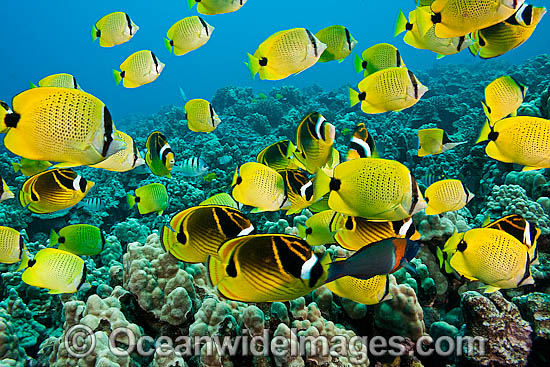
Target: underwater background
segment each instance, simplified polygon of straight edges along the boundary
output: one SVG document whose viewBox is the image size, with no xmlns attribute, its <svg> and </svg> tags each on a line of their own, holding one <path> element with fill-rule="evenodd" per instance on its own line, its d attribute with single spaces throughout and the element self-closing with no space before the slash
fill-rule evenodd
<svg viewBox="0 0 550 367">
<path fill-rule="evenodd" d="M 5 3 L 0 29 L 4 57 L 0 58 L 0 99 L 9 103 L 11 98 L 49 74 L 72 73 L 83 90 L 99 98 L 109 109 L 117 128 L 131 136 L 142 152 L 150 133 L 158 129 L 167 137 L 178 165 L 189 158 L 199 157 L 209 168 L 193 177 L 174 170 L 171 178 L 157 176 L 148 171 L 113 172 L 84 166 L 75 168 L 79 175 L 96 184 L 83 200 L 69 210 L 36 215 L 20 205 L 17 194 L 27 178 L 11 167 L 20 159 L 0 144 L 0 174 L 17 197 L 0 203 L 0 225 L 20 230 L 31 255 L 49 246 L 50 232 L 71 224 L 84 223 L 99 227 L 105 234 L 106 246 L 97 256 L 84 256 L 89 286 L 71 294 L 58 295 L 23 283 L 16 265 L 0 264 L 0 366 L 417 366 L 550 366 L 550 174 L 547 169 L 521 172 L 521 166 L 488 158 L 483 144 L 475 144 L 485 117 L 482 105 L 486 85 L 500 76 L 509 75 L 529 88 L 517 115 L 550 119 L 550 23 L 544 18 L 526 43 L 498 58 L 486 60 L 474 57 L 467 50 L 438 60 L 433 52 L 412 48 L 393 34 L 398 11 L 414 10 L 414 1 L 373 2 L 365 1 L 269 1 L 251 0 L 235 13 L 203 16 L 215 29 L 208 44 L 180 58 L 168 52 L 163 43 L 168 28 L 179 19 L 198 13 L 183 1 L 148 2 L 99 0 L 92 3 L 70 1 Z M 422 211 L 413 216 L 423 246 L 410 267 L 393 272 L 392 299 L 375 305 L 365 305 L 334 295 L 325 285 L 303 297 L 288 302 L 246 303 L 224 300 L 208 283 L 206 265 L 183 263 L 164 250 L 159 238 L 160 229 L 176 214 L 216 194 L 231 191 L 234 171 L 243 163 L 255 161 L 259 151 L 282 139 L 296 140 L 296 128 L 305 115 L 317 110 L 336 128 L 335 148 L 344 155 L 356 124 L 364 123 L 375 141 L 381 157 L 402 162 L 417 180 L 422 191 L 439 178 L 458 178 L 476 196 L 461 210 L 428 216 Z M 280 81 L 253 79 L 244 64 L 260 43 L 279 30 L 304 27 L 314 32 L 333 24 L 345 25 L 358 42 L 354 54 L 383 41 L 395 45 L 408 66 L 429 90 L 412 108 L 380 114 L 365 114 L 358 106 L 350 107 L 348 87 L 355 88 L 363 77 L 354 70 L 353 54 L 341 62 L 322 63 Z M 300 356 L 206 355 L 204 348 L 189 356 L 155 354 L 118 356 L 108 350 L 108 335 L 119 326 L 133 330 L 137 336 L 218 336 L 261 335 L 268 329 L 271 336 L 369 336 L 403 336 L 407 352 L 422 336 L 441 337 L 481 336 L 487 340 L 486 354 L 462 355 L 456 351 L 447 356 L 373 355 L 361 363 L 342 355 L 317 356 L 306 351 Z M 530 266 L 535 284 L 483 294 L 479 282 L 471 282 L 442 270 L 436 253 L 454 233 L 481 227 L 487 218 L 495 219 L 517 213 L 542 230 L 538 240 L 539 264 Z M 112 73 L 132 52 L 149 49 L 167 66 L 155 82 L 133 89 L 116 86 Z M 90 39 L 90 29 L 100 17 L 115 11 L 125 11 L 140 28 L 131 41 L 112 48 L 101 48 Z M 288 216 L 283 211 L 255 213 L 244 207 L 258 233 L 294 233 L 313 214 L 307 210 Z M 126 195 L 151 182 L 164 184 L 171 202 L 161 215 L 140 215 L 136 208 L 129 209 Z M 201 97 L 211 102 L 222 123 L 210 134 L 193 132 L 187 128 L 185 101 Z M 418 157 L 418 129 L 442 128 L 453 142 L 467 142 L 443 154 Z M 80 359 L 69 354 L 64 343 L 71 326 L 85 324 L 96 334 L 97 344 L 93 352 Z M 339 254 L 343 250 L 327 243 L 325 252 Z M 128 346 L 128 339 L 119 338 L 117 345 Z M 533 5 L 548 6 L 546 1 L 532 1 Z"/>
</svg>

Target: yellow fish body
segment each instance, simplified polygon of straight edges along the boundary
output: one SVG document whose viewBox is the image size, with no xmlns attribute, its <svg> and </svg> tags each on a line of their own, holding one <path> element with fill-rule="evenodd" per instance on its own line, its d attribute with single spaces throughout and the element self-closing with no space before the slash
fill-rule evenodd
<svg viewBox="0 0 550 367">
<path fill-rule="evenodd" d="M 0 226 L 0 263 L 9 264 L 13 264 L 21 261 L 21 263 L 17 270 L 18 271 L 26 267 L 27 267 L 29 258 L 22 238 L 20 234 L 17 230 L 8 227 Z"/>
<path fill-rule="evenodd" d="M 73 75 L 65 73 L 59 73 L 61 74 L 56 74 L 48 76 L 42 79 L 38 83 L 38 87 L 55 87 L 68 88 L 72 88 L 82 90 L 78 84 L 75 77 Z M 31 83 L 31 88 L 37 87 L 37 86 Z"/>
<path fill-rule="evenodd" d="M 45 161 L 40 161 L 32 160 L 25 158 L 21 158 L 20 162 L 16 163 L 12 162 L 12 167 L 16 173 L 20 171 L 22 174 L 29 177 L 46 170 L 53 165 L 51 162 Z"/>
<path fill-rule="evenodd" d="M 419 147 L 418 152 L 418 156 L 423 157 L 423 156 L 439 154 L 447 151 L 459 145 L 467 143 L 465 142 L 460 142 L 456 143 L 451 141 L 443 129 L 431 128 L 433 129 L 421 129 L 418 131 Z"/>
<path fill-rule="evenodd" d="M 434 215 L 446 212 L 458 210 L 466 206 L 466 205 L 474 196 L 460 180 L 452 179 L 448 179 L 435 182 L 426 189 L 424 196 L 428 205 L 425 211 L 426 215 Z"/>
<path fill-rule="evenodd" d="M 255 207 L 252 212 L 271 211 L 277 211 L 281 209 L 285 209 L 290 205 L 285 194 L 285 186 L 283 178 L 279 173 L 271 168 L 256 162 L 247 162 L 236 169 L 232 183 L 232 196 L 239 203 Z"/>
<path fill-rule="evenodd" d="M 26 180 L 22 188 L 19 193 L 19 199 L 22 206 L 35 213 L 41 214 L 50 213 L 69 208 L 75 205 L 83 199 L 94 185 L 94 182 L 88 181 L 70 169 L 53 169 L 33 176 Z"/>
<path fill-rule="evenodd" d="M 211 256 L 208 261 L 208 272 L 210 282 L 224 298 L 245 302 L 283 302 L 295 299 L 305 295 L 322 285 L 327 278 L 328 264 L 331 258 L 325 254 L 321 259 L 314 253 L 311 247 L 303 240 L 294 236 L 280 235 L 248 235 L 229 240 L 222 244 L 218 251 L 218 258 Z"/>
<path fill-rule="evenodd" d="M 335 138 L 335 128 L 332 124 L 328 123 L 324 117 L 318 112 L 312 112 L 305 117 L 300 123 L 297 129 L 297 150 L 293 153 L 298 165 L 312 174 L 316 174 L 319 170 L 333 159 L 333 146 Z"/>
<path fill-rule="evenodd" d="M 377 275 L 368 279 L 360 279 L 349 276 L 342 277 L 332 282 L 325 284 L 328 289 L 335 294 L 343 298 L 349 299 L 355 302 L 367 305 L 373 305 L 392 299 L 392 296 L 390 292 L 390 279 L 389 275 Z"/>
<path fill-rule="evenodd" d="M 334 232 L 332 232 L 330 224 L 334 220 L 335 216 L 339 216 L 339 214 L 332 210 L 326 210 L 315 214 L 306 220 L 305 225 L 299 225 L 298 230 L 300 237 L 306 240 L 309 245 L 314 246 L 329 244 L 334 243 Z"/>
<path fill-rule="evenodd" d="M 176 56 L 180 56 L 199 48 L 208 42 L 214 29 L 215 28 L 207 23 L 201 18 L 197 16 L 189 16 L 177 22 L 168 30 L 165 45 L 169 52 L 173 51 Z"/>
<path fill-rule="evenodd" d="M 62 166 L 74 166 L 95 164 L 100 162 L 119 151 L 125 149 L 125 145 L 118 135 L 108 109 L 100 100 L 89 94 L 76 89 L 49 87 L 31 89 L 23 92 L 13 98 L 13 112 L 4 116 L 3 125 L 11 129 L 6 133 L 4 140 L 5 147 L 16 155 L 33 160 L 38 160 L 62 162 Z"/>
<path fill-rule="evenodd" d="M 0 203 L 6 200 L 8 200 L 14 198 L 14 194 L 13 193 L 9 188 L 4 179 L 0 176 Z"/>
<path fill-rule="evenodd" d="M 86 281 L 86 266 L 83 260 L 79 257 L 71 253 L 62 250 L 51 248 L 47 248 L 38 251 L 33 260 L 29 261 L 29 267 L 22 273 L 22 281 L 27 284 L 36 287 L 49 289 L 49 294 L 73 293 L 77 292 Z"/>
<path fill-rule="evenodd" d="M 303 171 L 295 170 L 283 170 L 279 172 L 283 178 L 285 186 L 285 192 L 290 205 L 287 209 L 286 215 L 298 213 L 302 210 L 310 206 L 315 200 L 313 183 Z"/>
<path fill-rule="evenodd" d="M 167 141 L 165 136 L 160 131 L 153 131 L 148 137 L 146 144 L 147 151 L 145 161 L 152 173 L 158 176 L 170 178 L 172 169 L 175 164 L 175 155 Z"/>
<path fill-rule="evenodd" d="M 166 188 L 163 184 L 157 183 L 152 183 L 136 189 L 135 192 L 135 196 L 128 195 L 128 203 L 130 208 L 137 204 L 140 215 L 148 214 L 154 212 L 161 216 L 163 212 L 168 206 L 169 200 Z"/>
<path fill-rule="evenodd" d="M 349 31 L 346 27 L 338 25 L 334 25 L 325 28 L 317 32 L 315 35 L 319 41 L 327 45 L 327 47 L 317 62 L 326 62 L 338 60 L 341 62 L 351 53 L 357 42 L 351 35 Z"/>
<path fill-rule="evenodd" d="M 470 48 L 471 53 L 484 59 L 488 59 L 502 55 L 511 50 L 518 47 L 526 41 L 533 33 L 538 24 L 547 11 L 545 7 L 535 7 L 531 5 L 523 4 L 521 8 L 513 15 L 505 21 L 484 29 L 477 30 L 472 33 L 472 37 L 475 42 Z"/>
<path fill-rule="evenodd" d="M 367 76 L 381 70 L 394 67 L 405 67 L 405 64 L 398 49 L 393 45 L 386 43 L 381 43 L 370 47 L 362 52 L 361 56 L 356 55 L 354 62 L 355 69 L 358 73 L 364 70 L 364 76 Z"/>
<path fill-rule="evenodd" d="M 426 207 L 426 205 L 415 179 L 406 166 L 396 161 L 377 158 L 362 158 L 340 163 L 334 170 L 334 178 L 322 174 L 318 175 L 315 183 L 318 195 L 330 191 L 328 203 L 331 209 L 343 214 L 353 216 L 359 216 L 369 220 L 395 221 L 407 218 Z"/>
<path fill-rule="evenodd" d="M 259 46 L 258 50 L 252 55 L 248 54 L 249 58 L 247 65 L 253 77 L 259 72 L 261 80 L 279 80 L 300 72 L 314 65 L 319 59 L 327 46 L 316 38 L 310 31 L 304 28 L 296 28 L 278 32 L 271 36 Z"/>
<path fill-rule="evenodd" d="M 117 132 L 126 145 L 126 149 L 119 151 L 100 163 L 95 165 L 91 165 L 91 167 L 104 169 L 106 170 L 118 172 L 124 172 L 129 171 L 146 163 L 142 157 L 133 139 L 128 135 L 120 131 Z"/>
<path fill-rule="evenodd" d="M 413 73 L 406 68 L 393 67 L 381 70 L 364 78 L 358 85 L 359 92 L 349 89 L 350 106 L 353 106 L 361 102 L 361 110 L 368 114 L 373 114 L 391 111 L 399 111 L 412 106 L 417 103 L 420 99 L 428 90 L 427 86 L 422 85 Z"/>
<path fill-rule="evenodd" d="M 217 257 L 217 251 L 221 244 L 227 240 L 236 237 L 250 234 L 254 231 L 254 227 L 248 218 L 238 210 L 226 206 L 210 205 L 202 205 L 189 208 L 176 214 L 170 222 L 170 227 L 165 226 L 162 230 L 161 241 L 164 249 L 180 260 L 189 263 L 201 263 L 206 261 L 209 256 Z"/>
<path fill-rule="evenodd" d="M 185 109 L 187 117 L 188 127 L 191 131 L 198 132 L 204 132 L 208 133 L 214 131 L 220 123 L 221 121 L 217 114 L 215 112 L 210 102 L 202 99 L 194 99 L 187 102 L 185 106 Z"/>
<path fill-rule="evenodd" d="M 272 168 L 277 171 L 288 169 L 293 169 L 297 168 L 296 164 L 292 160 L 296 148 L 292 142 L 287 139 L 272 144 L 260 151 L 257 156 L 256 160 L 260 163 Z"/>
<path fill-rule="evenodd" d="M 226 193 L 220 193 L 212 196 L 199 203 L 199 205 L 210 205 L 227 206 L 236 209 L 240 210 L 240 204 L 235 201 L 236 200 L 232 198 L 232 196 Z"/>
<path fill-rule="evenodd" d="M 107 15 L 98 20 L 92 29 L 91 35 L 94 42 L 99 37 L 99 45 L 102 47 L 112 47 L 127 42 L 135 35 L 139 28 L 130 18 L 125 12 L 115 12 Z"/>
<path fill-rule="evenodd" d="M 122 81 L 125 88 L 136 88 L 155 81 L 164 69 L 165 65 L 164 63 L 160 62 L 152 51 L 146 50 L 141 50 L 129 56 L 120 66 L 121 71 L 113 70 L 113 75 L 117 86 Z"/>
<path fill-rule="evenodd" d="M 379 157 L 376 147 L 375 142 L 372 136 L 368 131 L 364 123 L 359 123 L 355 128 L 353 135 L 350 142 L 350 146 L 348 151 L 346 160 L 350 160 L 360 158 L 365 158 L 372 157 L 376 158 Z"/>
<path fill-rule="evenodd" d="M 189 8 L 192 8 L 197 3 L 197 12 L 201 14 L 208 15 L 223 14 L 237 11 L 245 4 L 247 0 L 188 0 Z"/>
<path fill-rule="evenodd" d="M 63 227 L 58 233 L 52 230 L 50 236 L 50 246 L 57 244 L 59 244 L 57 249 L 69 252 L 76 255 L 87 256 L 94 256 L 99 254 L 103 249 L 106 241 L 104 235 L 98 227 L 87 224 L 76 224 Z"/>
<path fill-rule="evenodd" d="M 483 103 L 484 110 L 489 121 L 494 122 L 502 119 L 511 114 L 515 116 L 517 110 L 523 102 L 523 101 L 528 88 L 510 76 L 506 75 L 507 76 L 502 76 L 489 83 L 485 89 L 485 103 Z"/>
</svg>

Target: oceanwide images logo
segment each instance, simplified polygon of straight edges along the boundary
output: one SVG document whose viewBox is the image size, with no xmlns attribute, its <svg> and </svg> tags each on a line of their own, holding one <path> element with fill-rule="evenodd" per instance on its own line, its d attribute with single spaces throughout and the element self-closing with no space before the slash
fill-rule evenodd
<svg viewBox="0 0 550 367">
<path fill-rule="evenodd" d="M 89 326 L 78 324 L 72 327 L 65 333 L 64 346 L 70 356 L 77 358 L 83 358 L 99 351 L 99 345 L 102 349 L 107 348 L 114 356 L 127 357 L 134 353 L 146 358 L 155 355 L 162 357 L 175 355 L 179 357 L 228 355 L 233 356 L 271 356 L 284 358 L 304 356 L 310 358 L 345 357 L 355 364 L 365 363 L 369 356 L 382 356 L 388 354 L 392 356 L 410 355 L 429 356 L 434 354 L 444 357 L 454 355 L 485 355 L 486 339 L 479 337 L 457 336 L 458 337 L 443 336 L 434 340 L 429 336 L 424 336 L 417 340 L 412 348 L 407 348 L 407 339 L 400 336 L 385 338 L 381 336 L 367 337 L 337 335 L 329 338 L 324 336 L 300 336 L 296 329 L 290 329 L 290 336 L 273 336 L 269 329 L 265 329 L 262 335 L 249 336 L 248 330 L 242 330 L 245 335 L 233 337 L 216 335 L 195 337 L 184 336 L 174 337 L 162 336 L 155 339 L 149 336 L 136 336 L 132 330 L 123 327 L 115 329 L 108 335 L 108 343 L 96 341 L 98 336 Z"/>
</svg>

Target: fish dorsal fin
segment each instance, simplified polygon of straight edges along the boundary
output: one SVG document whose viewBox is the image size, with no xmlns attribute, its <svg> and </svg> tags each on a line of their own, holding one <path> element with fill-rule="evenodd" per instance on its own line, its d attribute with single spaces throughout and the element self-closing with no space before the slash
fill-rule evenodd
<svg viewBox="0 0 550 367">
<path fill-rule="evenodd" d="M 540 230 L 536 226 L 517 214 L 512 214 L 499 219 L 484 226 L 486 228 L 490 228 L 503 231 L 511 235 L 525 245 L 530 246 L 534 244 L 540 235 Z"/>
</svg>

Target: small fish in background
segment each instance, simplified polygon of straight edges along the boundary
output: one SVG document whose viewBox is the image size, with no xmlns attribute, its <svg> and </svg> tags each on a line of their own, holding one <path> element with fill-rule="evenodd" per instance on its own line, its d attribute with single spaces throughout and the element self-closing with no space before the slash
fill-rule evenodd
<svg viewBox="0 0 550 367">
<path fill-rule="evenodd" d="M 501 22 L 513 15 L 523 4 L 525 0 L 435 0 L 430 7 L 421 7 L 416 17 L 420 30 L 421 35 L 426 34 L 429 29 L 435 26 L 435 35 L 440 38 L 447 38 L 458 37 L 466 35 L 477 30 L 486 28 Z"/>
<path fill-rule="evenodd" d="M 242 206 L 241 204 L 235 201 L 232 196 L 226 193 L 220 193 L 212 196 L 206 199 L 199 204 L 200 205 L 211 205 L 226 206 L 239 210 L 243 207 Z"/>
<path fill-rule="evenodd" d="M 546 7 L 536 7 L 531 5 L 523 4 L 517 12 L 505 21 L 484 29 L 477 30 L 471 34 L 475 44 L 470 46 L 470 52 L 474 55 L 484 59 L 494 58 L 500 56 L 513 49 L 518 47 L 528 40 L 547 11 Z"/>
<path fill-rule="evenodd" d="M 27 250 L 24 243 L 23 238 L 20 233 L 15 229 L 3 226 L 0 226 L 0 263 L 9 264 L 14 264 L 20 261 L 20 264 L 16 271 L 18 271 L 27 267 L 29 259 Z"/>
<path fill-rule="evenodd" d="M 192 157 L 182 161 L 180 164 L 176 165 L 172 168 L 172 172 L 177 172 L 184 176 L 191 177 L 201 176 L 207 173 L 209 168 L 207 164 L 203 160 L 202 158 L 196 157 Z"/>
<path fill-rule="evenodd" d="M 224 298 L 244 302 L 283 302 L 295 299 L 310 293 L 324 283 L 327 277 L 327 273 L 330 257 L 326 252 L 322 257 L 318 257 L 304 240 L 295 236 L 279 234 L 241 236 L 228 240 L 221 245 L 218 251 L 218 257 L 210 256 L 207 265 L 210 282 Z"/>
<path fill-rule="evenodd" d="M 342 62 L 346 57 L 350 55 L 357 42 L 351 35 L 349 30 L 345 27 L 340 25 L 334 25 L 325 28 L 319 31 L 315 35 L 319 40 L 319 41 L 327 45 L 327 47 L 321 56 L 318 61 L 322 63 L 332 61 L 337 61 Z"/>
<path fill-rule="evenodd" d="M 218 164 L 222 165 L 223 166 L 229 164 L 233 159 L 233 157 L 229 155 L 225 155 L 220 157 L 217 159 Z"/>
<path fill-rule="evenodd" d="M 482 130 L 481 135 L 476 142 L 489 141 L 485 149 L 486 154 L 492 158 L 502 162 L 519 164 L 524 166 L 523 170 L 534 170 L 544 168 L 550 168 L 550 142 L 547 137 L 550 136 L 550 121 L 542 118 L 527 116 L 518 116 L 503 119 L 490 126 L 489 132 Z"/>
<path fill-rule="evenodd" d="M 160 62 L 152 51 L 146 50 L 141 50 L 129 56 L 120 66 L 120 71 L 113 69 L 113 76 L 117 85 L 122 81 L 125 88 L 136 88 L 155 81 L 164 69 L 165 65 L 164 63 Z"/>
<path fill-rule="evenodd" d="M 297 145 L 296 149 L 293 153 L 295 159 L 295 163 L 301 168 L 312 174 L 317 173 L 322 167 L 333 162 L 335 153 L 333 147 L 335 136 L 335 127 L 330 123 L 318 112 L 312 112 L 302 119 L 297 128 Z"/>
<path fill-rule="evenodd" d="M 171 172 L 175 164 L 175 155 L 167 141 L 166 137 L 159 131 L 154 131 L 149 135 L 146 143 L 147 151 L 145 158 L 145 162 L 153 174 L 157 176 L 171 178 Z"/>
<path fill-rule="evenodd" d="M 417 153 L 419 157 L 424 157 L 424 156 L 440 154 L 454 148 L 459 145 L 467 143 L 468 142 L 452 142 L 444 130 L 436 128 L 430 129 L 422 129 L 418 130 L 419 148 Z"/>
<path fill-rule="evenodd" d="M 428 205 L 425 211 L 426 215 L 434 215 L 451 211 L 456 211 L 466 206 L 475 195 L 470 192 L 460 180 L 452 179 L 448 179 L 435 182 L 426 189 L 424 196 Z"/>
<path fill-rule="evenodd" d="M 51 230 L 49 246 L 54 246 L 55 244 L 59 244 L 57 249 L 69 252 L 76 255 L 83 256 L 94 256 L 99 254 L 103 250 L 105 243 L 105 239 L 104 235 L 98 227 L 86 224 L 77 224 L 64 227 L 57 233 L 54 229 Z"/>
<path fill-rule="evenodd" d="M 165 40 L 165 45 L 169 52 L 173 52 L 177 57 L 199 48 L 208 42 L 213 32 L 214 28 L 198 16 L 191 16 L 180 20 L 171 26 L 167 33 L 167 37 Z"/>
<path fill-rule="evenodd" d="M 86 283 L 87 270 L 84 261 L 79 257 L 71 253 L 62 250 L 51 248 L 47 248 L 39 251 L 32 260 L 29 261 L 28 267 L 23 273 L 21 277 L 22 281 L 29 285 L 41 288 L 49 289 L 49 294 L 75 293 Z"/>
<path fill-rule="evenodd" d="M 301 238 L 305 239 L 308 244 L 312 246 L 315 246 L 335 243 L 334 236 L 334 232 L 331 232 L 330 228 L 330 224 L 334 217 L 339 214 L 331 210 L 327 210 L 315 214 L 305 221 L 304 225 L 300 224 L 298 226 L 298 233 Z"/>
<path fill-rule="evenodd" d="M 126 172 L 135 169 L 135 168 L 145 164 L 145 160 L 141 156 L 139 151 L 133 139 L 128 135 L 118 130 L 118 134 L 126 145 L 126 149 L 119 151 L 100 163 L 95 165 L 91 165 L 90 167 L 98 168 L 118 172 Z"/>
<path fill-rule="evenodd" d="M 184 103 L 185 102 L 187 101 L 187 97 L 184 91 L 181 86 L 178 86 L 180 95 Z"/>
<path fill-rule="evenodd" d="M 97 164 L 117 152 L 126 148 L 115 127 L 108 109 L 103 102 L 88 93 L 76 89 L 68 88 L 49 87 L 45 88 L 35 88 L 24 91 L 13 98 L 13 113 L 6 113 L 0 108 L 0 128 L 9 128 L 4 138 L 4 146 L 13 153 L 26 159 L 60 162 L 55 166 L 64 168 L 84 165 Z"/>
<path fill-rule="evenodd" d="M 188 0 L 189 8 L 192 8 L 197 3 L 197 12 L 201 14 L 208 15 L 224 14 L 237 11 L 245 4 L 247 0 Z"/>
<path fill-rule="evenodd" d="M 7 200 L 14 198 L 15 196 L 6 183 L 4 179 L 0 176 L 0 203 Z"/>
<path fill-rule="evenodd" d="M 0 118 L 13 112 L 10 108 L 8 104 L 5 102 L 0 100 Z M 9 130 L 9 127 L 5 126 L 5 124 L 0 124 L 0 134 L 5 133 Z"/>
<path fill-rule="evenodd" d="M 386 43 L 381 43 L 370 47 L 362 52 L 361 56 L 355 54 L 354 64 L 355 70 L 359 73 L 363 70 L 365 77 L 378 71 L 393 67 L 405 67 L 405 64 L 398 49 L 393 45 Z"/>
<path fill-rule="evenodd" d="M 256 160 L 260 163 L 272 168 L 277 171 L 288 169 L 294 169 L 298 166 L 293 162 L 293 158 L 296 147 L 289 139 L 279 141 L 268 146 L 258 153 Z"/>
<path fill-rule="evenodd" d="M 364 78 L 358 85 L 359 92 L 349 88 L 350 107 L 361 103 L 361 110 L 368 114 L 374 114 L 392 111 L 400 111 L 415 105 L 428 90 L 426 86 L 422 85 L 413 72 L 405 68 L 394 67 L 381 70 Z"/>
<path fill-rule="evenodd" d="M 135 35 L 139 28 L 130 18 L 125 12 L 114 12 L 104 16 L 98 20 L 92 29 L 91 34 L 93 42 L 98 38 L 100 47 L 112 47 L 127 42 Z"/>
<path fill-rule="evenodd" d="M 445 56 L 457 54 L 458 53 L 474 44 L 474 42 L 470 37 L 465 35 L 457 37 L 447 38 L 440 38 L 435 35 L 435 26 L 432 26 L 425 34 L 421 35 L 417 19 L 417 14 L 423 10 L 417 8 L 409 13 L 409 21 L 405 16 L 402 11 L 400 11 L 395 28 L 394 37 L 406 31 L 403 40 L 407 44 L 415 48 L 428 50 L 438 54 L 437 58 L 439 59 Z"/>
<path fill-rule="evenodd" d="M 368 279 L 359 279 L 352 277 L 346 276 L 324 285 L 335 294 L 343 298 L 349 299 L 355 302 L 367 305 L 373 305 L 392 299 L 392 295 L 390 292 L 390 277 L 387 273 L 383 275 L 378 275 Z M 342 261 L 345 259 L 337 259 L 337 261 Z"/>
<path fill-rule="evenodd" d="M 165 185 L 158 183 L 153 183 L 140 187 L 135 190 L 135 196 L 128 194 L 127 198 L 128 204 L 130 209 L 137 205 L 140 214 L 143 215 L 155 212 L 160 216 L 168 206 L 169 202 L 168 194 Z"/>
<path fill-rule="evenodd" d="M 33 160 L 25 158 L 21 158 L 19 163 L 13 162 L 11 164 L 13 168 L 15 173 L 20 172 L 25 176 L 29 177 L 34 175 L 45 171 L 53 165 L 47 161 Z"/>
<path fill-rule="evenodd" d="M 185 104 L 186 118 L 188 123 L 188 127 L 191 131 L 198 132 L 204 132 L 209 133 L 215 130 L 221 121 L 211 105 L 211 103 L 203 99 L 192 99 Z"/>
<path fill-rule="evenodd" d="M 105 203 L 101 198 L 97 197 L 94 197 L 90 198 L 86 198 L 79 202 L 76 206 L 76 208 L 83 208 L 89 210 L 87 211 L 96 212 L 104 211 L 106 206 Z"/>
<path fill-rule="evenodd" d="M 204 180 L 207 182 L 211 182 L 217 179 L 218 178 L 216 173 L 214 172 L 210 172 L 204 176 Z"/>
<path fill-rule="evenodd" d="M 517 110 L 523 102 L 528 88 L 511 76 L 506 75 L 500 77 L 489 83 L 485 89 L 485 102 L 482 102 L 483 108 L 488 120 L 493 123 L 506 117 L 509 115 L 513 116 L 517 116 Z M 488 121 L 485 128 L 489 129 Z"/>
<path fill-rule="evenodd" d="M 254 55 L 248 54 L 249 62 L 245 63 L 249 69 L 253 78 L 258 74 L 262 80 L 281 80 L 293 74 L 297 74 L 314 65 L 319 59 L 327 47 L 327 45 L 323 43 L 308 30 L 304 28 L 293 28 L 295 29 L 286 30 L 275 33 L 260 45 Z"/>
<path fill-rule="evenodd" d="M 75 205 L 83 199 L 94 185 L 94 182 L 88 181 L 84 178 L 72 170 L 68 169 L 53 169 L 33 176 L 26 180 L 19 193 L 19 200 L 21 205 L 34 213 L 41 214 L 52 213 L 60 210 L 67 209 Z"/>
<path fill-rule="evenodd" d="M 349 148 L 346 159 L 348 161 L 353 159 L 362 158 L 366 158 L 371 157 L 378 158 L 379 156 L 377 151 L 375 142 L 372 136 L 368 131 L 364 123 L 359 123 L 355 128 L 353 135 L 351 139 Z"/>
<path fill-rule="evenodd" d="M 73 75 L 65 73 L 59 73 L 61 74 L 56 74 L 48 76 L 40 80 L 37 85 L 30 83 L 31 88 L 44 87 L 55 87 L 72 88 L 82 90 L 78 84 L 75 77 Z"/>
</svg>

